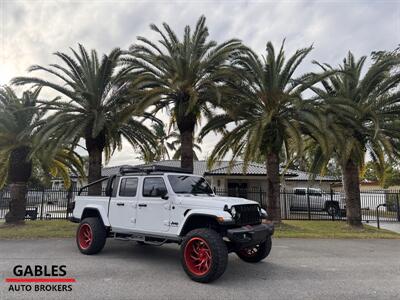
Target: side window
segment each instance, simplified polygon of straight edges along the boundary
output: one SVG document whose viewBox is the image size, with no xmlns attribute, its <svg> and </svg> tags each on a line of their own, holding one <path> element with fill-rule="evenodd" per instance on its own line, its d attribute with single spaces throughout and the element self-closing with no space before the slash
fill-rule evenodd
<svg viewBox="0 0 400 300">
<path fill-rule="evenodd" d="M 138 184 L 138 178 L 123 178 L 121 181 L 119 193 L 119 196 L 132 197 L 136 196 Z"/>
<path fill-rule="evenodd" d="M 317 189 L 310 189 L 309 191 L 310 195 L 321 197 L 322 195 L 321 191 Z"/>
<path fill-rule="evenodd" d="M 167 191 L 163 178 L 157 177 L 149 177 L 144 179 L 143 188 L 143 197 L 160 197 L 166 193 Z"/>
<path fill-rule="evenodd" d="M 306 193 L 307 192 L 303 189 L 296 189 L 295 192 L 296 195 L 305 195 Z"/>
</svg>

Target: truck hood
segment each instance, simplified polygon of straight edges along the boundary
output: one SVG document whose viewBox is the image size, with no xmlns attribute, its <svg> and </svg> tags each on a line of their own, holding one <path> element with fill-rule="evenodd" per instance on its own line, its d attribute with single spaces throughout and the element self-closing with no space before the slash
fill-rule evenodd
<svg viewBox="0 0 400 300">
<path fill-rule="evenodd" d="M 183 195 L 177 195 L 176 199 L 183 205 L 199 207 L 204 208 L 218 208 L 223 209 L 226 204 L 230 208 L 234 205 L 257 204 L 259 204 L 255 201 L 249 200 L 243 198 L 233 197 L 214 196 L 214 197 L 207 196 Z"/>
</svg>

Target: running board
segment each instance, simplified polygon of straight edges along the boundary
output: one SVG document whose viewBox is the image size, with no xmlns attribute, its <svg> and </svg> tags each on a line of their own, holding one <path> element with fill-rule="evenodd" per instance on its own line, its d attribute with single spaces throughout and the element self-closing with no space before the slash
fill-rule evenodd
<svg viewBox="0 0 400 300">
<path fill-rule="evenodd" d="M 158 242 L 154 241 L 143 241 L 144 243 L 149 245 L 160 246 L 166 243 L 168 241 L 166 240 Z"/>
<path fill-rule="evenodd" d="M 113 238 L 117 240 L 132 241 L 140 241 L 145 242 L 145 236 L 135 235 L 130 235 L 114 233 L 114 234 Z"/>
<path fill-rule="evenodd" d="M 165 239 L 161 241 L 152 241 L 146 240 L 146 237 L 141 235 L 127 235 L 114 233 L 114 237 L 113 238 L 117 240 L 130 241 L 137 241 L 142 242 L 146 244 L 157 246 L 160 246 L 164 244 L 169 240 L 167 239 Z"/>
</svg>

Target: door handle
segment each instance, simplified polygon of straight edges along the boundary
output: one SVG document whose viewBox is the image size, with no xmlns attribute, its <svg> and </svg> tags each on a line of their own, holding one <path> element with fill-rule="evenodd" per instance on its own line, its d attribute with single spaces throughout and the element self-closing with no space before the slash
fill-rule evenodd
<svg viewBox="0 0 400 300">
<path fill-rule="evenodd" d="M 118 201 L 117 206 L 124 206 L 124 203 L 120 202 L 119 203 Z"/>
<path fill-rule="evenodd" d="M 139 203 L 141 204 L 138 204 L 139 207 L 147 207 L 147 204 Z"/>
</svg>

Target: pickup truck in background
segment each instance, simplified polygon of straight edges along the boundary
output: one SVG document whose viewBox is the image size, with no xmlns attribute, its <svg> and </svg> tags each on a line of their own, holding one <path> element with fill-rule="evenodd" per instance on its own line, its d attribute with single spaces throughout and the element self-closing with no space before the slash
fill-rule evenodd
<svg viewBox="0 0 400 300">
<path fill-rule="evenodd" d="M 327 212 L 331 216 L 341 216 L 345 214 L 345 198 L 341 195 L 336 195 L 332 196 L 332 194 L 328 192 L 324 192 L 318 188 L 313 188 L 300 187 L 292 189 L 294 190 L 286 195 L 287 199 L 286 200 L 288 204 L 291 211 L 308 211 L 310 208 L 310 211 L 323 211 Z"/>
</svg>

